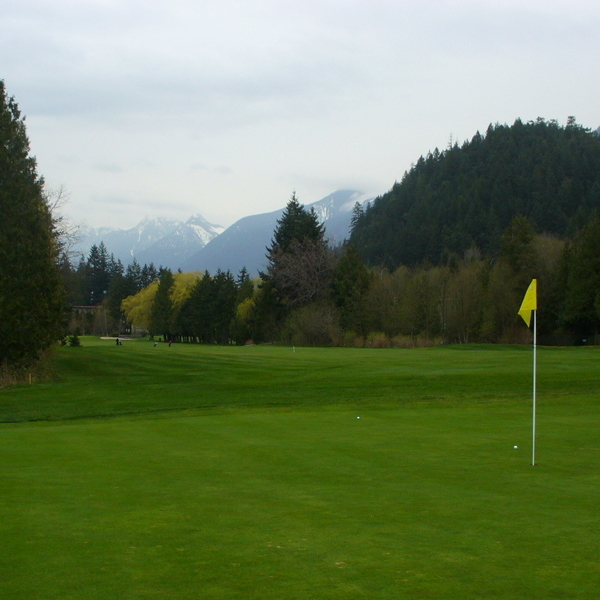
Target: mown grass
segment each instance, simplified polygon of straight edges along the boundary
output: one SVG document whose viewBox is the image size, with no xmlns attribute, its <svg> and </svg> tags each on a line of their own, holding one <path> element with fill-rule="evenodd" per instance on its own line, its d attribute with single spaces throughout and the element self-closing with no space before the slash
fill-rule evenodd
<svg viewBox="0 0 600 600">
<path fill-rule="evenodd" d="M 538 466 L 530 466 L 531 388 L 531 351 L 520 347 L 454 347 L 414 350 L 297 349 L 276 347 L 216 348 L 126 342 L 120 347 L 84 339 L 85 348 L 62 348 L 56 358 L 60 382 L 1 390 L 0 503 L 0 597 L 13 599 L 180 598 L 325 598 L 487 598 L 596 599 L 600 582 L 598 392 L 598 349 L 539 349 Z"/>
<path fill-rule="evenodd" d="M 165 343 L 155 347 L 147 341 L 128 341 L 117 347 L 112 341 L 84 338 L 82 348 L 59 348 L 56 359 L 58 381 L 30 386 L 24 385 L 0 391 L 0 422 L 98 417 L 212 407 L 305 406 L 340 404 L 390 406 L 419 401 L 434 401 L 436 405 L 469 401 L 493 401 L 527 396 L 531 384 L 531 351 L 529 347 L 455 346 L 411 350 L 379 349 L 300 348 L 270 346 L 226 347 L 176 344 L 169 348 Z M 567 395 L 596 393 L 598 352 L 596 348 L 544 349 L 539 350 L 539 390 L 548 399 Z"/>
</svg>

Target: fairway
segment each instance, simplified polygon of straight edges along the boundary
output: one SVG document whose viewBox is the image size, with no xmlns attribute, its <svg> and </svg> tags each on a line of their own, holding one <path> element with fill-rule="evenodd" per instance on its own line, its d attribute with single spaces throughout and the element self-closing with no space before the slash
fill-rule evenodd
<svg viewBox="0 0 600 600">
<path fill-rule="evenodd" d="M 409 350 L 334 349 L 267 347 L 230 348 L 125 342 L 120 348 L 104 341 L 84 339 L 84 348 L 61 348 L 56 356 L 57 381 L 0 391 L 1 478 L 0 483 L 0 599 L 106 599 L 202 598 L 301 599 L 484 598 L 595 599 L 600 585 L 598 386 L 600 352 L 595 348 L 539 349 L 537 466 L 531 467 L 531 350 L 525 347 L 464 346 Z"/>
</svg>

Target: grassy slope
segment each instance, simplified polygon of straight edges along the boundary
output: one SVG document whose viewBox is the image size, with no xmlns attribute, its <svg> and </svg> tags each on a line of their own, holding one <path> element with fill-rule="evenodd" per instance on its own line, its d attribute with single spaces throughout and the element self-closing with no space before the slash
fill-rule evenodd
<svg viewBox="0 0 600 600">
<path fill-rule="evenodd" d="M 0 406 L 5 420 L 129 414 L 114 419 L 0 424 L 2 477 L 0 481 L 0 598 L 369 598 L 596 598 L 600 580 L 597 495 L 600 463 L 596 390 L 598 353 L 596 349 L 541 349 L 538 466 L 530 467 L 530 352 L 517 348 L 443 348 L 413 351 L 379 351 L 327 349 L 158 347 L 138 343 L 118 348 L 101 343 L 80 349 L 62 349 L 58 358 L 62 382 L 1 391 Z"/>
<path fill-rule="evenodd" d="M 182 345 L 153 347 L 149 342 L 126 342 L 118 348 L 112 342 L 84 339 L 84 348 L 61 348 L 56 359 L 60 382 L 0 390 L 0 422 L 95 417 L 212 407 L 325 405 L 342 403 L 360 406 L 367 404 L 396 406 L 400 403 L 430 400 L 437 404 L 527 397 L 531 383 L 531 350 L 524 347 L 502 348 L 492 346 L 440 347 L 411 351 L 348 349 L 316 349 L 258 346 L 241 348 Z M 594 393 L 597 386 L 597 373 L 594 369 L 599 356 L 596 349 L 540 349 L 539 389 L 547 397 Z"/>
</svg>

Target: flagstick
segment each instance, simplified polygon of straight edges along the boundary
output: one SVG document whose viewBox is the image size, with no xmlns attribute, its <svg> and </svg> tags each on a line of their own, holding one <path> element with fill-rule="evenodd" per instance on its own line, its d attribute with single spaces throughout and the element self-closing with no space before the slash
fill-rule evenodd
<svg viewBox="0 0 600 600">
<path fill-rule="evenodd" d="M 533 382 L 533 421 L 532 444 L 532 466 L 535 466 L 535 452 L 536 430 L 536 377 L 537 355 L 537 310 L 533 310 Z"/>
</svg>

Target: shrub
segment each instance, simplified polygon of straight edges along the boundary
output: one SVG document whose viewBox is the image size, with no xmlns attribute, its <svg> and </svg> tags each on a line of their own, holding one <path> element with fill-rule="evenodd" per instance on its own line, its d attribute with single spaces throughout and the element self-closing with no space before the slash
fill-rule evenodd
<svg viewBox="0 0 600 600">
<path fill-rule="evenodd" d="M 78 335 L 74 334 L 69 337 L 69 346 L 72 347 L 81 347 L 81 342 Z"/>
<path fill-rule="evenodd" d="M 14 385 L 31 383 L 55 379 L 56 375 L 49 359 L 52 353 L 50 348 L 42 353 L 38 359 L 24 361 L 18 365 L 12 365 L 5 361 L 0 364 L 0 388 L 8 387 Z"/>
<path fill-rule="evenodd" d="M 379 332 L 372 332 L 368 334 L 365 345 L 366 347 L 381 348 L 387 348 L 391 347 L 391 342 L 385 333 Z"/>
<path fill-rule="evenodd" d="M 343 338 L 340 330 L 338 310 L 326 303 L 315 303 L 296 310 L 290 314 L 285 323 L 281 333 L 282 342 L 299 345 L 316 345 L 323 346 L 338 345 Z"/>
</svg>

